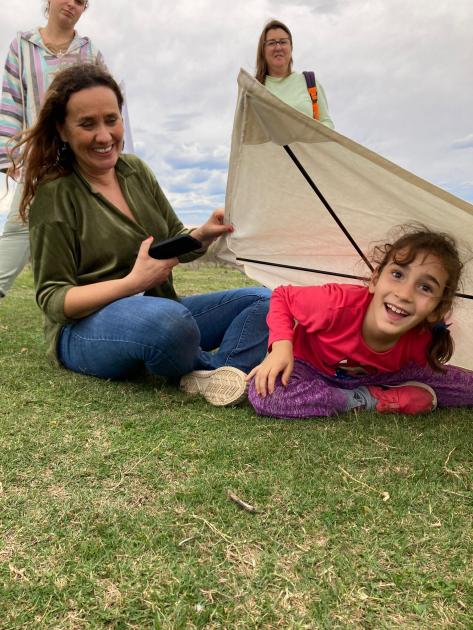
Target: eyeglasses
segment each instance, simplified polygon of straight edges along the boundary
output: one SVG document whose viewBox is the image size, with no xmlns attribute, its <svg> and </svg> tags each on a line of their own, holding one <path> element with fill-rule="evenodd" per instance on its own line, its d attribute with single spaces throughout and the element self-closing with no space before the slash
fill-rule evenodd
<svg viewBox="0 0 473 630">
<path fill-rule="evenodd" d="M 290 39 L 288 38 L 283 38 L 278 40 L 274 39 L 266 40 L 264 42 L 264 46 L 266 47 L 273 48 L 280 44 L 281 47 L 285 47 L 289 45 L 290 45 Z"/>
</svg>

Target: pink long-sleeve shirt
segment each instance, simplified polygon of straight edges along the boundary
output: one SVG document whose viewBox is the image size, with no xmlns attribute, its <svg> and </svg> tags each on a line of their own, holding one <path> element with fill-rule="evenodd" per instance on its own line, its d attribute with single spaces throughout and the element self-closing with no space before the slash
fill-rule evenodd
<svg viewBox="0 0 473 630">
<path fill-rule="evenodd" d="M 381 372 L 393 372 L 412 362 L 422 366 L 427 365 L 427 350 L 432 338 L 431 333 L 426 327 L 420 326 L 406 332 L 391 349 L 379 353 L 368 346 L 362 337 L 362 326 L 366 312 L 372 298 L 366 286 L 333 283 L 320 286 L 280 286 L 273 293 L 267 320 L 270 332 L 269 337 L 269 349 L 276 340 L 292 340 L 295 358 L 308 362 L 321 372 L 328 375 L 346 377 L 351 375 L 370 374 Z"/>
</svg>

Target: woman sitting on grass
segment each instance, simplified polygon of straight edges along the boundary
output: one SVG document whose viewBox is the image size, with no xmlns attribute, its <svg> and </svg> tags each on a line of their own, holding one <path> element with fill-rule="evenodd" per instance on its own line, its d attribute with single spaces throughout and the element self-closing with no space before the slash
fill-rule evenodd
<svg viewBox="0 0 473 630">
<path fill-rule="evenodd" d="M 116 81 L 98 65 L 85 64 L 71 67 L 58 74 L 48 91 L 36 124 L 25 133 L 17 148 L 22 149 L 19 164 L 25 171 L 24 193 L 21 202 L 22 219 L 29 219 L 31 250 L 37 301 L 45 316 L 45 329 L 49 355 L 68 369 L 85 374 L 114 379 L 130 377 L 144 365 L 151 373 L 181 382 L 181 388 L 191 393 L 202 393 L 212 404 L 225 405 L 237 403 L 246 393 L 245 375 L 265 357 L 267 342 L 266 318 L 269 302 L 269 290 L 262 288 L 249 288 L 178 298 L 174 289 L 171 272 L 179 259 L 156 260 L 148 255 L 153 239 L 160 241 L 188 232 L 175 214 L 150 169 L 136 156 L 123 155 L 122 95 Z M 190 232 L 203 246 L 199 252 L 181 257 L 183 261 L 195 260 L 217 236 L 232 230 L 232 226 L 223 223 L 223 210 L 215 210 L 206 223 Z"/>
<path fill-rule="evenodd" d="M 439 407 L 473 406 L 473 372 L 450 366 L 443 366 L 453 355 L 453 342 L 445 319 L 451 310 L 453 300 L 459 284 L 462 266 L 455 242 L 448 236 L 421 227 L 409 230 L 395 242 L 375 249 L 376 269 L 368 286 L 333 284 L 317 287 L 281 286 L 273 292 L 268 316 L 270 353 L 261 364 L 250 372 L 249 400 L 259 415 L 294 418 L 334 415 L 356 409 L 413 414 L 429 412 Z"/>
</svg>

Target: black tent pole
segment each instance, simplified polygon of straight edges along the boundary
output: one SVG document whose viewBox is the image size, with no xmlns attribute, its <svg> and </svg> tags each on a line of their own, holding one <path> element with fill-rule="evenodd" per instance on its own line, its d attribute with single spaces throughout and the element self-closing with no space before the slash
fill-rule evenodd
<svg viewBox="0 0 473 630">
<path fill-rule="evenodd" d="M 318 188 L 293 152 L 288 145 L 283 145 L 283 147 L 291 159 L 325 207 L 352 245 L 371 271 L 373 271 L 373 267 L 365 255 L 359 247 L 326 200 L 321 192 Z"/>
<path fill-rule="evenodd" d="M 348 279 L 359 280 L 368 280 L 368 278 L 349 274 L 345 274 L 340 272 L 331 272 L 323 270 L 316 269 L 297 266 L 260 260 L 242 257 L 236 257 L 237 261 L 253 263 L 292 270 L 308 272 Z"/>
</svg>

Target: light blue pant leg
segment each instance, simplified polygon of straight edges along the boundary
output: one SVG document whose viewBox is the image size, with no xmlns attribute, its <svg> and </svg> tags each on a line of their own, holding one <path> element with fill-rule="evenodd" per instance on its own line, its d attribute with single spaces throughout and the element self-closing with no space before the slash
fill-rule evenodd
<svg viewBox="0 0 473 630">
<path fill-rule="evenodd" d="M 160 298 L 141 296 L 125 298 L 112 303 L 91 315 L 63 328 L 58 346 L 58 356 L 64 366 L 74 371 L 104 378 L 127 378 L 143 365 L 152 373 L 175 379 L 194 369 L 212 369 L 221 365 L 232 365 L 248 371 L 261 360 L 266 351 L 267 331 L 265 320 L 268 307 L 269 290 L 252 288 L 184 298 L 181 302 Z M 219 346 L 220 350 L 211 354 Z"/>
<path fill-rule="evenodd" d="M 5 295 L 10 288 L 16 278 L 21 272 L 28 261 L 29 257 L 29 236 L 28 227 L 21 219 L 18 213 L 19 204 L 23 188 L 22 184 L 17 184 L 0 241 L 0 295 Z"/>
</svg>

